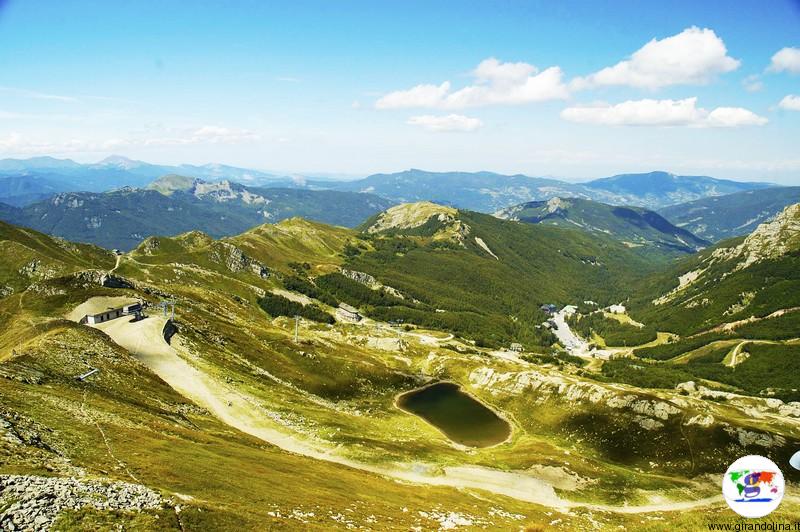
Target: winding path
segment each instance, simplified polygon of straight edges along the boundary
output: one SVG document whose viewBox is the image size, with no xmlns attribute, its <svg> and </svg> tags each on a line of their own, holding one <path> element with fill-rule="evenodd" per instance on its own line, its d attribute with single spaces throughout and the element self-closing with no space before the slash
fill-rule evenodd
<svg viewBox="0 0 800 532">
<path fill-rule="evenodd" d="M 94 326 L 106 333 L 119 345 L 126 349 L 178 392 L 203 408 L 228 425 L 287 451 L 315 459 L 323 460 L 402 481 L 461 489 L 476 489 L 561 510 L 577 507 L 583 507 L 600 511 L 631 513 L 683 510 L 708 506 L 722 501 L 721 497 L 693 501 L 677 502 L 639 506 L 606 506 L 574 502 L 562 499 L 555 492 L 553 486 L 543 480 L 521 473 L 502 471 L 479 466 L 454 466 L 442 468 L 434 464 L 418 463 L 397 464 L 393 467 L 363 463 L 350 459 L 323 445 L 307 441 L 274 422 L 257 398 L 240 392 L 213 376 L 197 369 L 179 354 L 180 340 L 177 335 L 172 338 L 178 347 L 173 347 L 164 340 L 163 332 L 168 320 L 159 316 L 152 316 L 138 322 L 131 322 L 126 317 Z"/>
</svg>

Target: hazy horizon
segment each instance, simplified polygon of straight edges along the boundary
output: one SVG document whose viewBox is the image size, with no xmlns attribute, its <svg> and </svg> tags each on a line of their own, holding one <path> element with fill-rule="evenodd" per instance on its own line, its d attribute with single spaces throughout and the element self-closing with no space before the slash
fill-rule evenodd
<svg viewBox="0 0 800 532">
<path fill-rule="evenodd" d="M 683 173 L 661 168 L 644 169 L 636 171 L 624 171 L 616 172 L 605 175 L 599 175 L 578 177 L 540 174 L 521 172 L 502 172 L 486 168 L 476 169 L 441 169 L 412 167 L 384 170 L 368 173 L 359 173 L 353 174 L 321 171 L 285 170 L 270 168 L 262 168 L 238 165 L 233 163 L 215 161 L 170 163 L 166 162 L 137 159 L 118 153 L 114 153 L 101 158 L 58 156 L 44 154 L 26 157 L 6 157 L 0 160 L 28 160 L 40 157 L 48 157 L 61 160 L 69 160 L 84 165 L 98 164 L 109 158 L 123 158 L 157 166 L 171 166 L 178 167 L 182 165 L 201 166 L 222 165 L 263 172 L 278 177 L 286 177 L 299 176 L 314 179 L 336 181 L 352 181 L 378 174 L 392 174 L 415 170 L 437 173 L 457 172 L 462 173 L 476 173 L 487 172 L 505 176 L 522 175 L 533 178 L 553 179 L 570 183 L 583 183 L 598 179 L 628 174 L 646 174 L 654 172 L 664 172 L 679 176 L 702 176 L 741 182 L 758 182 L 771 183 L 782 186 L 789 186 L 800 185 L 800 180 L 796 183 L 782 183 L 767 179 L 750 179 L 689 172 Z"/>
<path fill-rule="evenodd" d="M 216 162 L 285 173 L 363 175 L 409 168 L 550 176 L 571 181 L 660 169 L 676 174 L 800 184 L 796 139 L 800 137 L 800 37 L 800 7 L 792 0 L 775 1 L 766 11 L 759 2 L 679 2 L 662 6 L 620 1 L 615 9 L 579 2 L 469 5 L 454 2 L 387 4 L 357 2 L 338 10 L 323 2 L 304 1 L 288 7 L 272 4 L 199 2 L 188 11 L 183 3 L 146 1 L 129 4 L 0 0 L 0 157 L 24 157 L 45 154 L 85 161 L 121 152 L 130 158 L 169 164 Z"/>
</svg>

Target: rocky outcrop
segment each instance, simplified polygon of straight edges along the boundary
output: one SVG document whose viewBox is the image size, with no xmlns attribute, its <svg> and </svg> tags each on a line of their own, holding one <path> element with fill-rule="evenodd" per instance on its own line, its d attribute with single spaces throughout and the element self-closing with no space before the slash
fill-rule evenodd
<svg viewBox="0 0 800 532">
<path fill-rule="evenodd" d="M 645 428 L 650 429 L 658 428 L 660 423 L 681 412 L 679 408 L 668 402 L 655 399 L 647 399 L 632 393 L 621 394 L 617 391 L 592 383 L 569 380 L 561 376 L 544 374 L 537 371 L 509 372 L 497 372 L 491 368 L 483 367 L 475 370 L 469 375 L 470 382 L 475 386 L 487 389 L 495 393 L 507 393 L 517 395 L 527 392 L 537 392 L 539 403 L 555 396 L 571 402 L 584 402 L 603 405 L 613 409 L 628 409 L 639 415 L 636 421 Z M 651 420 L 646 422 L 644 418 Z"/>
<path fill-rule="evenodd" d="M 734 270 L 740 270 L 762 261 L 777 258 L 793 251 L 800 249 L 800 203 L 789 206 L 776 216 L 769 222 L 760 225 L 738 246 L 730 248 L 720 248 L 713 253 L 712 258 L 719 260 L 739 259 Z"/>
<path fill-rule="evenodd" d="M 342 275 L 369 287 L 374 287 L 379 285 L 378 281 L 372 275 L 362 272 L 350 270 L 343 268 L 339 271 L 341 271 Z"/>
<path fill-rule="evenodd" d="M 39 279 L 41 280 L 48 279 L 58 276 L 58 271 L 45 265 L 38 259 L 34 259 L 21 267 L 18 271 L 19 274 L 33 279 Z"/>
<path fill-rule="evenodd" d="M 100 270 L 84 270 L 74 274 L 75 279 L 85 284 L 94 284 L 109 288 L 134 288 L 135 284 L 131 281 L 123 277 Z"/>
<path fill-rule="evenodd" d="M 385 285 L 381 283 L 373 276 L 364 272 L 355 271 L 342 268 L 340 270 L 342 275 L 349 278 L 374 290 L 378 290 L 382 289 L 390 295 L 401 299 L 405 299 L 405 296 L 398 290 L 390 286 Z"/>
<path fill-rule="evenodd" d="M 270 274 L 270 270 L 263 264 L 247 255 L 239 248 L 226 242 L 218 242 L 211 254 L 211 259 L 216 262 L 224 264 L 231 272 L 236 273 L 245 271 L 249 271 L 262 278 L 267 278 Z"/>
<path fill-rule="evenodd" d="M 392 207 L 377 216 L 374 222 L 366 229 L 366 233 L 375 234 L 389 232 L 397 232 L 401 234 L 405 231 L 417 229 L 435 220 L 435 224 L 431 229 L 433 239 L 439 241 L 449 241 L 463 245 L 466 238 L 471 231 L 470 227 L 458 218 L 458 209 L 444 206 L 429 202 L 423 201 L 422 202 L 403 204 Z"/>
<path fill-rule="evenodd" d="M 379 233 L 392 230 L 414 229 L 427 223 L 432 217 L 436 217 L 437 221 L 445 225 L 455 222 L 458 211 L 456 209 L 428 202 L 418 202 L 398 205 L 390 208 L 379 215 L 373 224 L 368 227 L 366 231 L 371 234 Z"/>
<path fill-rule="evenodd" d="M 159 249 L 161 244 L 159 239 L 156 237 L 150 237 L 146 239 L 138 246 L 137 251 L 146 255 L 152 255 Z"/>
<path fill-rule="evenodd" d="M 0 287 L 0 299 L 1 299 L 8 296 L 13 294 L 14 292 L 14 288 L 10 286 L 4 285 Z"/>
<path fill-rule="evenodd" d="M 782 447 L 788 442 L 783 436 L 776 434 L 763 433 L 736 427 L 727 426 L 723 429 L 730 435 L 738 441 L 740 445 L 744 447 L 757 446 L 765 448 Z"/>
<path fill-rule="evenodd" d="M 132 511 L 155 510 L 162 508 L 166 502 L 159 493 L 142 485 L 124 482 L 104 482 L 71 478 L 11 475 L 0 475 L 0 508 L 4 509 L 0 516 L 0 530 L 19 531 L 34 530 L 38 531 L 49 530 L 60 513 L 64 510 L 77 510 L 88 506 L 98 510 L 113 510 Z"/>
</svg>

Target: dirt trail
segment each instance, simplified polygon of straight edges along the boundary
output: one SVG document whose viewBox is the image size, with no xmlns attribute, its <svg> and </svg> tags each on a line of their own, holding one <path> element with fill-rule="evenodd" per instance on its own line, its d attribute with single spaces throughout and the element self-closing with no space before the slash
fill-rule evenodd
<svg viewBox="0 0 800 532">
<path fill-rule="evenodd" d="M 129 351 L 178 392 L 194 402 L 228 425 L 287 451 L 407 482 L 463 489 L 476 489 L 564 511 L 573 507 L 585 507 L 605 511 L 629 513 L 681 510 L 706 506 L 717 502 L 718 498 L 642 506 L 620 507 L 571 502 L 558 497 L 552 485 L 542 480 L 523 473 L 501 471 L 479 466 L 458 466 L 442 468 L 434 464 L 419 463 L 397 464 L 395 468 L 358 462 L 340 455 L 336 451 L 321 444 L 307 441 L 272 421 L 267 415 L 257 398 L 239 392 L 220 380 L 195 368 L 179 354 L 179 336 L 173 336 L 173 343 L 177 340 L 177 349 L 166 343 L 163 336 L 166 318 L 152 316 L 138 322 L 132 322 L 126 317 L 94 326 L 106 333 L 117 343 Z"/>
</svg>

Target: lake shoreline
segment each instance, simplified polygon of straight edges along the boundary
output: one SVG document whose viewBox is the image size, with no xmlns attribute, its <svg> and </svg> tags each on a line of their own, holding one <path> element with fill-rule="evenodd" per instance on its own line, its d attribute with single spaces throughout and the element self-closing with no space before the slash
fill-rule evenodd
<svg viewBox="0 0 800 532">
<path fill-rule="evenodd" d="M 404 413 L 415 416 L 434 428 L 442 434 L 448 442 L 460 450 L 490 449 L 496 447 L 509 443 L 515 435 L 515 424 L 502 412 L 497 409 L 494 405 L 488 404 L 465 389 L 460 383 L 449 380 L 434 380 L 414 389 L 399 393 L 394 397 L 393 406 Z M 417 394 L 425 390 L 443 384 L 455 386 L 456 392 L 462 394 L 490 412 L 506 425 L 508 429 L 508 434 L 502 441 L 484 446 L 466 445 L 455 440 L 436 424 L 422 415 L 404 407 L 401 403 L 404 397 L 413 394 Z"/>
</svg>

